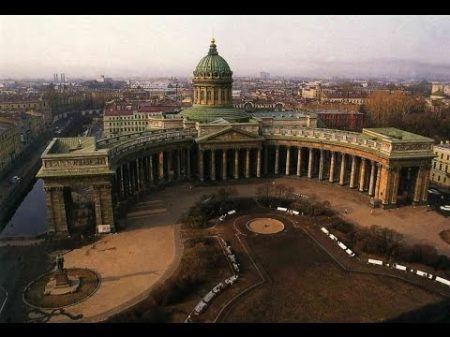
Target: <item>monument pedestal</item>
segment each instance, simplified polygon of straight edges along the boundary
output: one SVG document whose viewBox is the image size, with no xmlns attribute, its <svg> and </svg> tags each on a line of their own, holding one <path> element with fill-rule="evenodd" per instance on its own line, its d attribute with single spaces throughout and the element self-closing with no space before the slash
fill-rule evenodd
<svg viewBox="0 0 450 337">
<path fill-rule="evenodd" d="M 44 295 L 62 295 L 76 292 L 80 284 L 80 279 L 76 276 L 71 276 L 73 277 L 68 276 L 67 270 L 58 270 L 50 279 L 46 286 L 44 291 Z"/>
</svg>

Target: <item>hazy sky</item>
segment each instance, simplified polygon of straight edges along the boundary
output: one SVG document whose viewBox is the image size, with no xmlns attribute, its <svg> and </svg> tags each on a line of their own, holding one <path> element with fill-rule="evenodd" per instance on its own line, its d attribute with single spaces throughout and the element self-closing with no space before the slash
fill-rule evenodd
<svg viewBox="0 0 450 337">
<path fill-rule="evenodd" d="M 54 72 L 65 72 L 67 78 L 79 76 L 94 78 L 102 74 L 109 76 L 181 76 L 190 77 L 199 59 L 207 53 L 213 30 L 219 53 L 226 59 L 236 76 L 255 75 L 264 70 L 275 75 L 307 76 L 319 70 L 322 64 L 365 61 L 375 59 L 395 59 L 421 61 L 428 63 L 450 64 L 450 16 L 445 16 L 0 16 L 0 77 L 40 77 L 51 78 Z"/>
</svg>

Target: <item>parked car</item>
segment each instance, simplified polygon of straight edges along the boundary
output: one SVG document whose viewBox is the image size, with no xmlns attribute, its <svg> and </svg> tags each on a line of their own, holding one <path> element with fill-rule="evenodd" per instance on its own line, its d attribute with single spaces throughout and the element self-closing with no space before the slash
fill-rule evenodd
<svg viewBox="0 0 450 337">
<path fill-rule="evenodd" d="M 213 292 L 217 294 L 218 293 L 222 290 L 225 289 L 226 285 L 223 283 L 221 282 L 217 284 L 212 290 Z"/>
<path fill-rule="evenodd" d="M 225 280 L 225 283 L 229 285 L 230 285 L 234 284 L 237 280 L 239 276 L 238 275 L 234 275 Z"/>
<path fill-rule="evenodd" d="M 440 195 L 442 194 L 437 190 L 432 188 L 427 190 L 429 194 Z"/>
<path fill-rule="evenodd" d="M 445 206 L 440 206 L 440 210 L 445 211 L 449 211 L 450 213 L 450 205 L 443 205 Z"/>
</svg>

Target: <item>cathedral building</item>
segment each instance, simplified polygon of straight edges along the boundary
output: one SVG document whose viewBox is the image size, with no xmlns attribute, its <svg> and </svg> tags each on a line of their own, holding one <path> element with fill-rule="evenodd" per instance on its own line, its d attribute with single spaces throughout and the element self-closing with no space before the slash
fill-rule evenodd
<svg viewBox="0 0 450 337">
<path fill-rule="evenodd" d="M 100 234 L 115 231 L 119 215 L 140 193 L 150 193 L 155 186 L 177 181 L 190 181 L 205 183 L 264 177 L 291 176 L 322 180 L 332 185 L 347 186 L 369 196 L 368 201 L 375 207 L 386 208 L 426 202 L 433 151 L 433 140 L 394 128 L 381 128 L 363 129 L 361 133 L 318 128 L 315 114 L 285 111 L 281 112 L 259 111 L 254 113 L 232 106 L 232 74 L 229 64 L 219 54 L 213 38 L 207 55 L 201 59 L 194 71 L 193 85 L 194 91 L 193 106 L 175 114 L 150 116 L 148 122 L 149 129 L 96 141 L 94 137 L 53 139 L 42 155 L 43 165 L 37 176 L 44 178 L 49 218 L 49 232 L 71 233 L 81 226 L 88 226 Z"/>
</svg>

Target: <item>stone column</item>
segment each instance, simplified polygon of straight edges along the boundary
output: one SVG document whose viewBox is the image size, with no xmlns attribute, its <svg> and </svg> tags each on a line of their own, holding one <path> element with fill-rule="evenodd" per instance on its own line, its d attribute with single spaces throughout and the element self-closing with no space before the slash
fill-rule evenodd
<svg viewBox="0 0 450 337">
<path fill-rule="evenodd" d="M 278 144 L 275 148 L 275 174 L 276 176 L 279 172 L 279 148 Z"/>
<path fill-rule="evenodd" d="M 158 179 L 159 177 L 160 182 L 164 180 L 164 153 L 162 150 L 159 154 L 159 161 L 158 166 L 159 170 L 159 174 Z"/>
<path fill-rule="evenodd" d="M 375 175 L 375 162 L 373 161 L 371 161 L 370 182 L 369 180 L 369 190 L 368 192 L 369 196 L 373 196 L 374 195 L 374 191 Z"/>
<path fill-rule="evenodd" d="M 95 209 L 96 222 L 96 226 L 102 225 L 102 211 L 101 206 L 100 193 L 98 187 L 94 186 L 93 189 L 93 194 Z"/>
<path fill-rule="evenodd" d="M 339 183 L 342 187 L 345 183 L 345 171 L 346 157 L 345 153 L 341 153 L 341 156 L 340 171 Z"/>
<path fill-rule="evenodd" d="M 119 188 L 120 191 L 119 196 L 121 199 L 125 198 L 124 180 L 123 175 L 123 168 L 121 164 L 118 168 L 119 173 L 119 177 L 120 177 L 118 182 Z"/>
<path fill-rule="evenodd" d="M 349 187 L 352 188 L 356 187 L 355 186 L 356 166 L 356 156 L 352 155 L 352 162 L 351 167 L 350 182 Z"/>
<path fill-rule="evenodd" d="M 392 186 L 391 197 L 391 204 L 396 204 L 397 202 L 398 189 L 399 185 L 400 175 L 400 170 L 399 168 L 395 168 L 393 171 L 393 176 L 392 174 L 393 180 L 391 186 Z"/>
<path fill-rule="evenodd" d="M 257 159 L 256 176 L 259 178 L 261 175 L 261 149 L 258 149 L 257 152 Z"/>
<path fill-rule="evenodd" d="M 198 155 L 198 159 L 199 175 L 199 180 L 202 182 L 204 182 L 204 165 L 203 150 L 199 149 Z"/>
<path fill-rule="evenodd" d="M 335 152 L 331 152 L 330 170 L 329 171 L 329 182 L 332 183 L 334 182 L 334 178 L 335 164 Z"/>
<path fill-rule="evenodd" d="M 383 166 L 382 170 L 383 170 L 381 178 L 382 182 L 380 184 L 380 192 L 382 204 L 384 206 L 389 205 L 389 204 L 391 200 L 391 193 L 392 185 L 391 187 L 393 173 L 392 172 L 392 168 Z"/>
<path fill-rule="evenodd" d="M 211 180 L 214 181 L 216 180 L 215 163 L 215 151 L 213 148 L 211 151 Z"/>
<path fill-rule="evenodd" d="M 227 151 L 228 150 L 224 149 L 222 151 L 222 180 L 227 180 Z"/>
<path fill-rule="evenodd" d="M 246 155 L 245 172 L 245 178 L 249 178 L 250 176 L 250 149 L 246 149 Z"/>
<path fill-rule="evenodd" d="M 302 149 L 300 146 L 298 149 L 297 164 L 296 175 L 300 177 L 301 175 L 302 156 Z"/>
<path fill-rule="evenodd" d="M 380 191 L 381 177 L 382 165 L 379 163 L 377 163 L 377 173 L 375 185 L 375 193 L 374 198 L 379 201 L 380 197 L 379 193 Z"/>
<path fill-rule="evenodd" d="M 68 232 L 68 227 L 66 209 L 64 194 L 64 187 L 49 187 L 45 186 L 46 196 L 46 201 L 48 212 L 48 220 L 49 224 L 48 227 L 48 231 L 51 232 L 67 234 Z"/>
<path fill-rule="evenodd" d="M 172 181 L 174 177 L 173 162 L 173 150 L 169 150 L 168 152 L 167 150 L 167 163 L 168 177 L 168 181 Z"/>
<path fill-rule="evenodd" d="M 427 202 L 428 200 L 428 192 L 430 177 L 430 168 L 424 168 L 423 182 L 422 197 L 422 202 Z"/>
<path fill-rule="evenodd" d="M 140 162 L 138 157 L 135 162 L 136 162 L 136 188 L 137 192 L 140 192 L 141 190 L 141 186 L 140 171 Z"/>
<path fill-rule="evenodd" d="M 177 174 L 177 179 L 180 180 L 181 172 L 181 158 L 180 149 L 177 149 L 176 152 L 176 161 L 177 169 L 176 176 Z"/>
<path fill-rule="evenodd" d="M 364 191 L 365 179 L 365 172 L 366 160 L 365 158 L 361 158 L 360 168 L 359 185 L 359 191 L 362 192 Z"/>
<path fill-rule="evenodd" d="M 94 199 L 96 220 L 97 231 L 98 233 L 98 225 L 109 225 L 111 230 L 114 231 L 114 217 L 112 199 L 111 191 L 111 187 L 108 183 L 103 185 L 93 185 L 93 195 Z"/>
<path fill-rule="evenodd" d="M 131 162 L 127 162 L 127 177 L 129 188 L 129 194 L 130 196 L 134 195 L 133 177 L 132 171 Z"/>
<path fill-rule="evenodd" d="M 235 149 L 235 153 L 234 168 L 234 179 L 238 179 L 239 177 L 239 149 Z"/>
<path fill-rule="evenodd" d="M 268 175 L 268 148 L 267 144 L 264 148 L 264 174 L 267 175 Z"/>
<path fill-rule="evenodd" d="M 324 150 L 322 149 L 320 149 L 320 153 L 319 166 L 319 173 L 318 178 L 319 180 L 323 180 L 323 176 L 324 160 Z"/>
<path fill-rule="evenodd" d="M 290 173 L 290 146 L 287 146 L 286 153 L 286 161 L 285 170 L 285 174 L 287 177 Z"/>
<path fill-rule="evenodd" d="M 150 184 L 153 184 L 154 182 L 153 165 L 153 156 L 151 155 L 150 154 L 148 158 L 148 162 L 149 178 Z"/>
<path fill-rule="evenodd" d="M 313 165 L 314 157 L 313 148 L 309 148 L 308 168 L 308 178 L 312 178 L 313 174 Z"/>
<path fill-rule="evenodd" d="M 422 192 L 423 188 L 423 171 L 424 171 L 422 167 L 420 167 L 418 172 L 415 184 L 413 200 L 414 205 L 415 204 L 420 203 L 421 199 Z"/>
<path fill-rule="evenodd" d="M 187 168 L 187 179 L 191 180 L 191 163 L 190 150 L 188 147 L 186 150 L 186 158 L 187 164 L 186 162 Z"/>
</svg>

